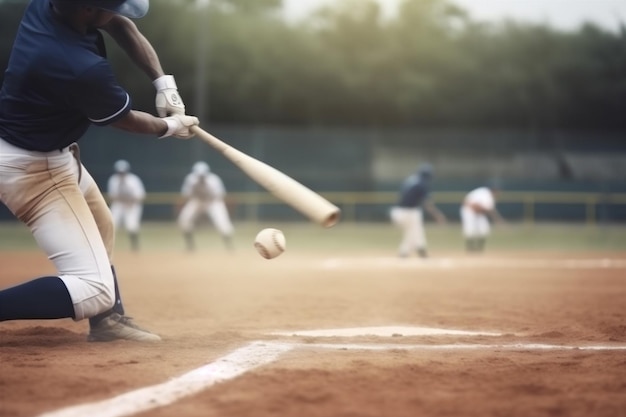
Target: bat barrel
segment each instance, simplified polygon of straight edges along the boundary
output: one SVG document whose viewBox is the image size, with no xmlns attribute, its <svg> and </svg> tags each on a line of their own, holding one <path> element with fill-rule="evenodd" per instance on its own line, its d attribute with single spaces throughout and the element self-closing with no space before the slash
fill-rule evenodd
<svg viewBox="0 0 626 417">
<path fill-rule="evenodd" d="M 205 131 L 198 126 L 191 128 L 198 137 L 219 151 L 258 184 L 263 187 L 277 198 L 289 205 L 306 216 L 310 219 L 326 228 L 331 227 L 337 223 L 340 217 L 340 209 L 321 196 L 282 172 L 269 165 L 238 150 Z"/>
<path fill-rule="evenodd" d="M 325 216 L 320 223 L 322 226 L 328 228 L 333 226 L 339 221 L 340 217 L 340 210 L 341 209 L 337 208 L 336 209 L 332 211 Z"/>
</svg>

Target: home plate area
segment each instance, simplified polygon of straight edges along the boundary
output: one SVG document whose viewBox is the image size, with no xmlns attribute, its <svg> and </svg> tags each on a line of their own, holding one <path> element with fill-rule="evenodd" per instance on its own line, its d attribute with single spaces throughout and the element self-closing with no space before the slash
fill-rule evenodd
<svg viewBox="0 0 626 417">
<path fill-rule="evenodd" d="M 348 351 L 435 350 L 446 351 L 479 350 L 508 351 L 558 351 L 575 350 L 592 352 L 597 351 L 626 351 L 626 345 L 616 343 L 567 345 L 519 342 L 520 335 L 490 331 L 473 331 L 424 327 L 398 326 L 386 326 L 384 327 L 370 327 L 270 332 L 266 341 L 254 341 L 225 355 L 215 361 L 161 384 L 146 387 L 102 401 L 74 406 L 43 414 L 39 417 L 75 417 L 88 415 L 92 417 L 117 417 L 128 416 L 171 404 L 181 399 L 198 393 L 216 384 L 236 378 L 254 369 L 280 360 L 282 355 L 295 350 L 329 351 L 334 350 Z M 473 337 L 480 338 L 481 343 L 437 343 L 432 340 L 440 336 L 448 341 L 450 337 L 461 338 L 465 341 Z M 419 337 L 428 338 L 428 343 L 409 343 Z M 358 339 L 367 338 L 368 342 L 343 341 L 352 338 Z M 493 338 L 495 343 L 485 343 L 485 338 Z M 516 340 L 504 343 L 499 340 L 503 337 L 507 340 Z M 371 343 L 373 337 L 377 342 Z"/>
</svg>

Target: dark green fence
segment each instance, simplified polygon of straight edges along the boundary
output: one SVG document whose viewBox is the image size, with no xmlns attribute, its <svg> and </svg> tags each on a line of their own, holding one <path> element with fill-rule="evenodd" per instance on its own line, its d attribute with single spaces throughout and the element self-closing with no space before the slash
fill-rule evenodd
<svg viewBox="0 0 626 417">
<path fill-rule="evenodd" d="M 500 130 L 481 131 L 448 129 L 394 130 L 323 128 L 303 128 L 204 126 L 206 130 L 242 151 L 262 160 L 322 194 L 329 195 L 343 208 L 345 218 L 351 220 L 386 220 L 388 207 L 395 201 L 395 193 L 403 177 L 415 169 L 420 160 L 437 161 L 433 195 L 450 218 L 458 218 L 458 207 L 464 193 L 485 183 L 488 173 L 501 178 L 505 190 L 499 206 L 505 216 L 525 221 L 558 220 L 593 222 L 598 221 L 626 221 L 626 207 L 622 201 L 626 189 L 626 132 L 564 132 L 540 133 Z M 126 159 L 144 182 L 149 195 L 145 219 L 171 219 L 174 215 L 175 200 L 183 179 L 196 160 L 204 160 L 221 176 L 235 201 L 234 215 L 240 218 L 275 218 L 295 220 L 302 218 L 290 208 L 276 202 L 227 159 L 199 140 L 157 139 L 150 136 L 126 134 L 115 129 L 93 127 L 80 143 L 83 162 L 100 186 L 104 188 L 116 159 Z M 555 165 L 564 157 L 589 161 L 584 176 L 561 176 L 561 170 L 554 168 L 545 179 L 523 173 L 536 174 L 533 159 L 542 157 L 549 164 L 553 155 Z M 519 160 L 522 155 L 526 165 L 507 174 L 508 161 Z M 0 210 L 0 219 L 10 219 L 10 214 L 3 206 Z M 594 176 L 594 164 L 604 177 Z"/>
</svg>

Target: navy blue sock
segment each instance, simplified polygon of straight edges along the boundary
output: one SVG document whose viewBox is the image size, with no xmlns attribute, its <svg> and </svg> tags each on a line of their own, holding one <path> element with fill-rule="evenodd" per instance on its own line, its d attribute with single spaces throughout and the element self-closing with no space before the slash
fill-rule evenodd
<svg viewBox="0 0 626 417">
<path fill-rule="evenodd" d="M 62 280 L 58 277 L 54 276 L 40 278 L 0 291 L 0 321 L 30 319 L 50 319 L 71 318 L 75 318 L 73 303 L 66 287 Z"/>
<path fill-rule="evenodd" d="M 109 310 L 92 317 L 89 320 L 91 326 L 98 324 L 103 318 L 115 312 L 123 316 L 125 313 L 121 297 L 117 280 L 115 268 L 112 265 L 111 267 L 113 274 L 115 293 L 115 303 L 112 309 Z"/>
</svg>

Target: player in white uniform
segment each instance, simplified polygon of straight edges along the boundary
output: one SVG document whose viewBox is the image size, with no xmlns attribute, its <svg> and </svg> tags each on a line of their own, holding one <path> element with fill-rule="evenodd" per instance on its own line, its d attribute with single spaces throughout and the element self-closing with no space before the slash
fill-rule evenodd
<svg viewBox="0 0 626 417">
<path fill-rule="evenodd" d="M 464 199 L 460 212 L 463 233 L 466 244 L 466 250 L 469 252 L 482 252 L 485 247 L 486 240 L 491 230 L 489 216 L 493 220 L 499 222 L 503 221 L 501 216 L 496 208 L 496 195 L 499 189 L 497 185 L 494 184 L 477 188 L 468 193 Z"/>
<path fill-rule="evenodd" d="M 114 165 L 114 174 L 108 179 L 108 195 L 110 202 L 110 208 L 113 218 L 114 224 L 116 228 L 124 227 L 129 236 L 132 250 L 136 251 L 139 250 L 139 236 L 144 199 L 146 194 L 144 185 L 141 179 L 135 174 L 131 172 L 131 168 L 129 162 L 125 160 L 117 160 Z"/>
<path fill-rule="evenodd" d="M 183 232 L 187 249 L 192 252 L 195 248 L 193 231 L 199 215 L 206 214 L 222 237 L 227 248 L 232 250 L 232 237 L 234 230 L 224 199 L 226 195 L 226 189 L 220 177 L 211 171 L 207 163 L 200 161 L 194 164 L 190 173 L 185 177 L 182 187 L 181 193 L 185 201 L 178 218 L 179 226 Z"/>
</svg>

